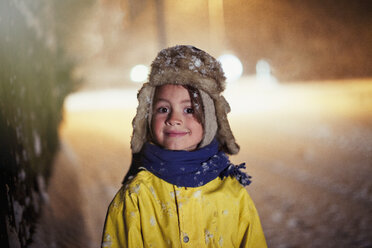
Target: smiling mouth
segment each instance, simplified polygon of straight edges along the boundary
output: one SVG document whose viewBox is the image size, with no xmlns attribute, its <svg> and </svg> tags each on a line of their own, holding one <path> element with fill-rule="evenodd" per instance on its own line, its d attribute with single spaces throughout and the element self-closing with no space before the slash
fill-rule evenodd
<svg viewBox="0 0 372 248">
<path fill-rule="evenodd" d="M 165 135 L 169 137 L 180 137 L 184 136 L 188 134 L 188 132 L 179 132 L 173 131 L 171 132 L 165 132 Z"/>
</svg>

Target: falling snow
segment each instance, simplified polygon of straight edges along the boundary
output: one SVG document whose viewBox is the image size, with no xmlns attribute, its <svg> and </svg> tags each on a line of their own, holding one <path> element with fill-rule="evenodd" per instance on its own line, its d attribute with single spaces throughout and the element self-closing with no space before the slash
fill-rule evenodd
<svg viewBox="0 0 372 248">
<path fill-rule="evenodd" d="M 39 134 L 35 131 L 33 132 L 34 142 L 34 151 L 36 156 L 40 156 L 42 151 L 41 142 L 41 140 Z"/>
</svg>

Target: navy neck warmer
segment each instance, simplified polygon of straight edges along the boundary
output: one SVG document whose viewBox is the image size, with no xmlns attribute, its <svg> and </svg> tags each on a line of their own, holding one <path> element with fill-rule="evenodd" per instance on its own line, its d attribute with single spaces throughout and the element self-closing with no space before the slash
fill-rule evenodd
<svg viewBox="0 0 372 248">
<path fill-rule="evenodd" d="M 146 143 L 143 148 L 142 153 L 141 165 L 144 169 L 149 171 L 153 174 L 169 183 L 173 184 L 180 187 L 197 187 L 202 186 L 213 180 L 219 176 L 222 179 L 228 176 L 233 176 L 244 186 L 249 185 L 251 181 L 248 179 L 252 178 L 240 170 L 245 168 L 245 162 L 235 167 L 229 160 L 227 155 L 223 152 L 218 150 L 219 144 L 215 138 L 208 146 L 192 151 L 181 151 L 167 150 L 150 143 Z"/>
</svg>

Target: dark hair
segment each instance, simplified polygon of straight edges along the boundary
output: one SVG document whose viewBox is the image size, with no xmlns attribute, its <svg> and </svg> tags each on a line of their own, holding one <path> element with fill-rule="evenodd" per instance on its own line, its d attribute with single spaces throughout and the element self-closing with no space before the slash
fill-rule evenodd
<svg viewBox="0 0 372 248">
<path fill-rule="evenodd" d="M 193 109 L 194 110 L 194 114 L 193 114 L 196 120 L 204 127 L 205 118 L 204 117 L 204 108 L 202 100 L 200 93 L 198 89 L 189 85 L 181 85 L 188 91 Z"/>
</svg>

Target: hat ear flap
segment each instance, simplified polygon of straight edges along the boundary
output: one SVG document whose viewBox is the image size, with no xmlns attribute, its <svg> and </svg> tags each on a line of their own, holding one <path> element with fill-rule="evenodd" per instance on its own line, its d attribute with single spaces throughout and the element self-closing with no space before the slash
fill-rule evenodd
<svg viewBox="0 0 372 248">
<path fill-rule="evenodd" d="M 148 120 L 150 111 L 152 106 L 152 102 L 154 93 L 154 87 L 149 85 L 148 83 L 145 83 L 138 93 L 137 98 L 139 103 L 137 108 L 137 112 L 132 122 L 133 132 L 131 140 L 131 145 L 132 153 L 137 153 L 141 151 L 142 147 L 147 140 L 148 134 Z"/>
<path fill-rule="evenodd" d="M 240 149 L 239 145 L 235 142 L 235 139 L 232 133 L 227 117 L 227 113 L 231 112 L 230 111 L 230 107 L 228 103 L 222 95 L 218 97 L 218 100 L 215 100 L 216 113 L 218 125 L 218 134 L 217 136 L 221 146 L 224 151 L 229 154 L 236 154 L 238 153 Z"/>
<path fill-rule="evenodd" d="M 213 99 L 206 93 L 202 90 L 199 90 L 201 96 L 204 109 L 203 108 L 204 116 L 204 134 L 202 142 L 200 143 L 200 147 L 204 147 L 210 144 L 215 137 L 218 129 L 217 119 L 216 116 L 216 112 Z"/>
</svg>

